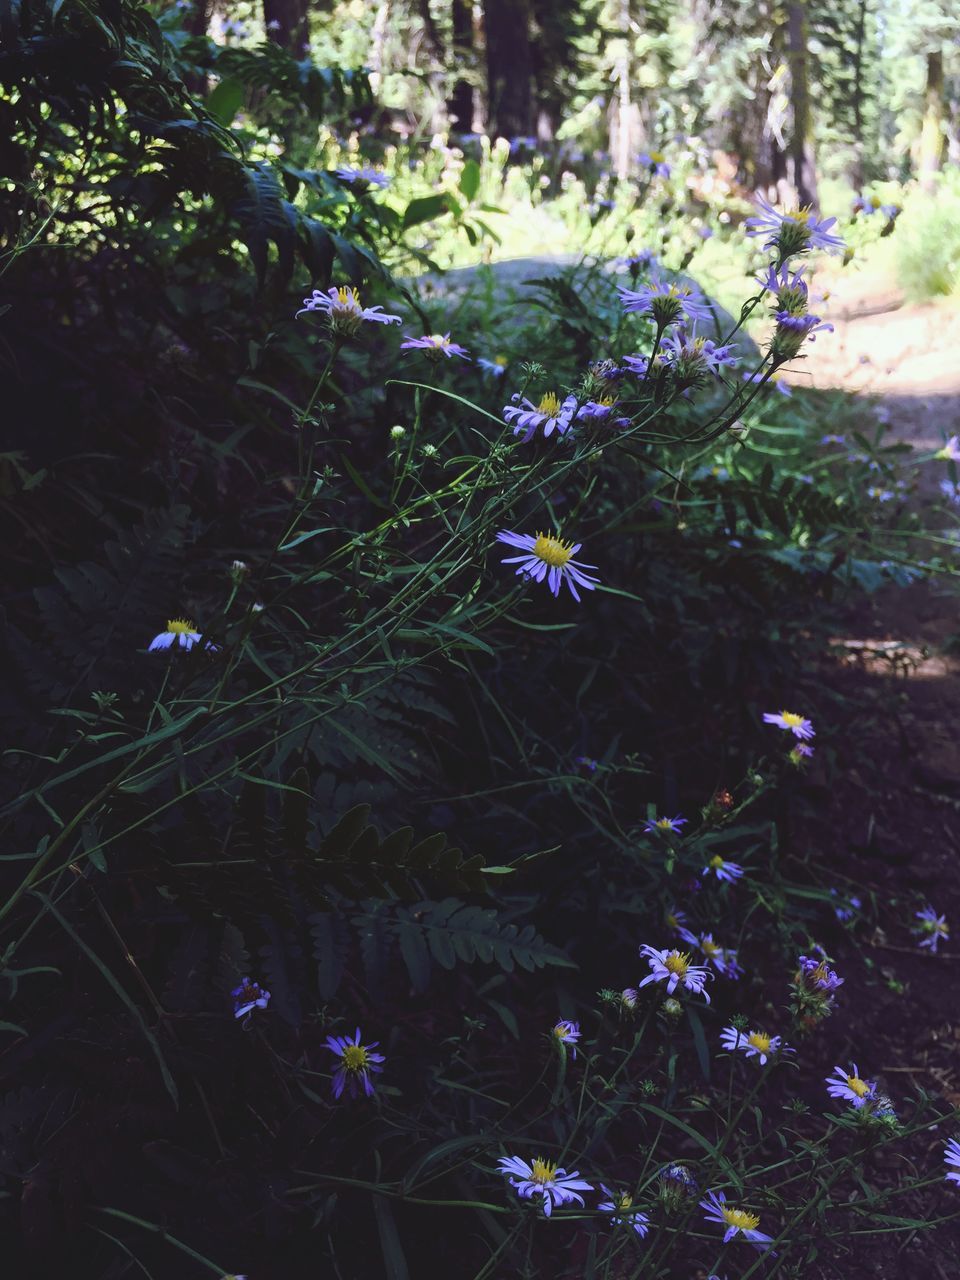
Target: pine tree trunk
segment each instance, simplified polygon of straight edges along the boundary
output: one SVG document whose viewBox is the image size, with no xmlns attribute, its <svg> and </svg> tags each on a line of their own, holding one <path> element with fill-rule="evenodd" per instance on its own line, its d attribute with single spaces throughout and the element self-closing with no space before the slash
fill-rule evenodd
<svg viewBox="0 0 960 1280">
<path fill-rule="evenodd" d="M 456 67 L 472 65 L 474 50 L 472 14 L 470 0 L 451 0 L 452 40 L 452 64 Z M 474 88 L 468 80 L 457 79 L 447 106 L 448 113 L 460 133 L 472 132 L 474 109 Z"/>
<path fill-rule="evenodd" d="M 924 114 L 920 142 L 920 175 L 921 189 L 930 195 L 936 190 L 937 176 L 941 167 L 944 145 L 943 125 L 944 109 L 944 74 L 942 49 L 927 54 L 927 77 Z"/>
<path fill-rule="evenodd" d="M 532 64 L 529 36 L 529 14 L 527 0 L 484 0 L 484 20 L 487 62 L 488 130 L 494 136 L 517 137 L 531 134 L 533 121 Z"/>
<path fill-rule="evenodd" d="M 816 208 L 818 204 L 817 183 L 814 153 L 811 135 L 806 7 L 804 0 L 791 0 L 788 13 L 790 66 L 791 70 L 791 100 L 793 112 L 793 127 L 789 150 L 792 171 L 791 176 L 800 206 L 809 205 Z"/>
</svg>

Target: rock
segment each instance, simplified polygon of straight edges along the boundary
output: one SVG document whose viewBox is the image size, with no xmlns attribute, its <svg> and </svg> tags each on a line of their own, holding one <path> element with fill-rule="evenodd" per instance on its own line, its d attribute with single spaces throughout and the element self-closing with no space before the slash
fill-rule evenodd
<svg viewBox="0 0 960 1280">
<path fill-rule="evenodd" d="M 536 295 L 530 281 L 545 279 L 567 284 L 573 292 L 595 315 L 602 317 L 606 311 L 613 317 L 619 312 L 619 301 L 615 292 L 615 284 L 629 284 L 628 271 L 613 260 L 585 260 L 573 253 L 508 259 L 475 267 L 455 268 L 442 274 L 430 273 L 409 282 L 410 289 L 418 294 L 425 305 L 440 301 L 468 313 L 472 324 L 498 330 L 520 330 L 527 323 L 541 324 L 542 309 L 533 303 Z M 712 322 L 700 322 L 697 332 L 718 342 L 733 330 L 735 319 L 718 303 L 705 294 L 713 315 Z M 755 341 L 741 329 L 734 338 L 743 358 L 758 363 L 760 353 Z M 679 282 L 699 288 L 695 279 L 678 272 L 675 277 Z M 563 305 L 558 290 L 553 295 Z"/>
</svg>

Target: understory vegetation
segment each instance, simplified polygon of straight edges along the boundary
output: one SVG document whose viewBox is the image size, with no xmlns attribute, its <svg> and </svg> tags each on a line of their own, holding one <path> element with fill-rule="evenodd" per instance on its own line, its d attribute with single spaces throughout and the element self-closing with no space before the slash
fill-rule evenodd
<svg viewBox="0 0 960 1280">
<path fill-rule="evenodd" d="M 9 583 L 3 619 L 5 755 L 1 972 L 0 1221 L 10 1275 L 76 1277 L 560 1277 L 739 1280 L 845 1275 L 863 1241 L 939 1228 L 957 1218 L 960 1124 L 950 1101 L 901 1077 L 888 1089 L 870 1043 L 855 1044 L 858 993 L 831 951 L 878 919 L 902 945 L 936 953 L 950 923 L 924 896 L 879 903 L 810 837 L 824 791 L 838 789 L 846 696 L 825 675 L 838 611 L 879 592 L 954 582 L 960 443 L 944 431 L 925 453 L 890 439 L 869 401 L 802 385 L 831 334 L 828 284 L 860 264 L 898 256 L 924 297 L 955 288 L 955 172 L 942 176 L 943 206 L 927 205 L 908 168 L 877 162 L 854 192 L 836 139 L 821 210 L 765 201 L 710 143 L 711 100 L 664 72 L 663 151 L 649 141 L 624 174 L 591 143 L 607 45 L 578 46 L 590 64 L 553 140 L 426 128 L 451 84 L 425 76 L 404 137 L 384 123 L 391 68 L 317 62 L 309 48 L 193 26 L 190 11 L 61 1 L 11 9 L 0 62 L 2 353 L 9 441 L 0 457 L 0 499 Z M 850 1028 L 853 1058 L 834 1062 L 825 1037 L 838 1018 Z M 344 52 L 350 27 L 329 21 L 312 53 Z M 864 114 L 883 156 L 895 143 L 876 104 Z M 510 250 L 528 260 L 517 273 L 496 262 Z"/>
</svg>

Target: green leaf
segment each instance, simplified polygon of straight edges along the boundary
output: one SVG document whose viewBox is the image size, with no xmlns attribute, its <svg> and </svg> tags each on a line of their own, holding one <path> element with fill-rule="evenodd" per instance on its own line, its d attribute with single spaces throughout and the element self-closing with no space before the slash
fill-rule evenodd
<svg viewBox="0 0 960 1280">
<path fill-rule="evenodd" d="M 208 111 L 223 125 L 229 127 L 243 103 L 244 95 L 244 87 L 240 81 L 227 76 L 219 82 L 207 96 L 205 104 Z"/>
<path fill-rule="evenodd" d="M 410 1280 L 410 1274 L 400 1241 L 390 1201 L 381 1196 L 373 1195 L 373 1204 L 384 1262 L 384 1280 Z"/>
<path fill-rule="evenodd" d="M 446 196 L 441 194 L 433 194 L 428 196 L 416 198 L 409 203 L 403 215 L 402 228 L 406 230 L 439 217 L 448 211 L 448 200 Z"/>
<path fill-rule="evenodd" d="M 481 177 L 480 165 L 474 159 L 468 159 L 465 164 L 459 180 L 459 189 L 468 201 L 472 201 L 478 193 Z"/>
</svg>

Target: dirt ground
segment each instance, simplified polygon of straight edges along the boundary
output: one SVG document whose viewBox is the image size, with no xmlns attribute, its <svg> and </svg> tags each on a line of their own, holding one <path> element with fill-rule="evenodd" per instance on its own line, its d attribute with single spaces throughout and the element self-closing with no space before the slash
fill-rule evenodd
<svg viewBox="0 0 960 1280">
<path fill-rule="evenodd" d="M 838 764 L 819 784 L 822 814 L 804 836 L 837 872 L 865 886 L 865 920 L 848 931 L 839 926 L 828 944 L 847 983 L 840 1007 L 826 1030 L 826 1044 L 840 1062 L 852 1060 L 878 1077 L 894 1100 L 922 1088 L 947 1105 L 960 1106 L 960 655 L 960 585 L 943 580 L 877 593 L 844 616 L 835 656 L 820 675 L 854 707 L 854 717 L 832 734 Z M 946 435 L 960 433 L 960 306 L 946 302 L 910 306 L 880 279 L 839 276 L 825 314 L 837 328 L 819 339 L 815 354 L 791 380 L 879 397 L 880 418 L 888 424 L 888 441 L 906 441 L 921 450 L 940 448 Z M 854 1242 L 844 1280 L 956 1280 L 960 1273 L 960 1224 L 952 1222 L 926 1234 L 907 1230 Z M 945 914 L 954 934 L 935 957 L 919 951 L 908 930 L 919 895 Z M 956 1188 L 945 1184 L 928 1188 L 908 1204 L 901 1201 L 890 1212 L 927 1218 L 945 1216 L 959 1207 Z M 900 1157 L 930 1175 L 942 1172 L 942 1141 L 960 1132 L 959 1123 Z M 943 462 L 927 466 L 915 501 L 924 505 L 945 473 Z M 818 1280 L 842 1280 L 836 1270 L 815 1271 Z"/>
</svg>

